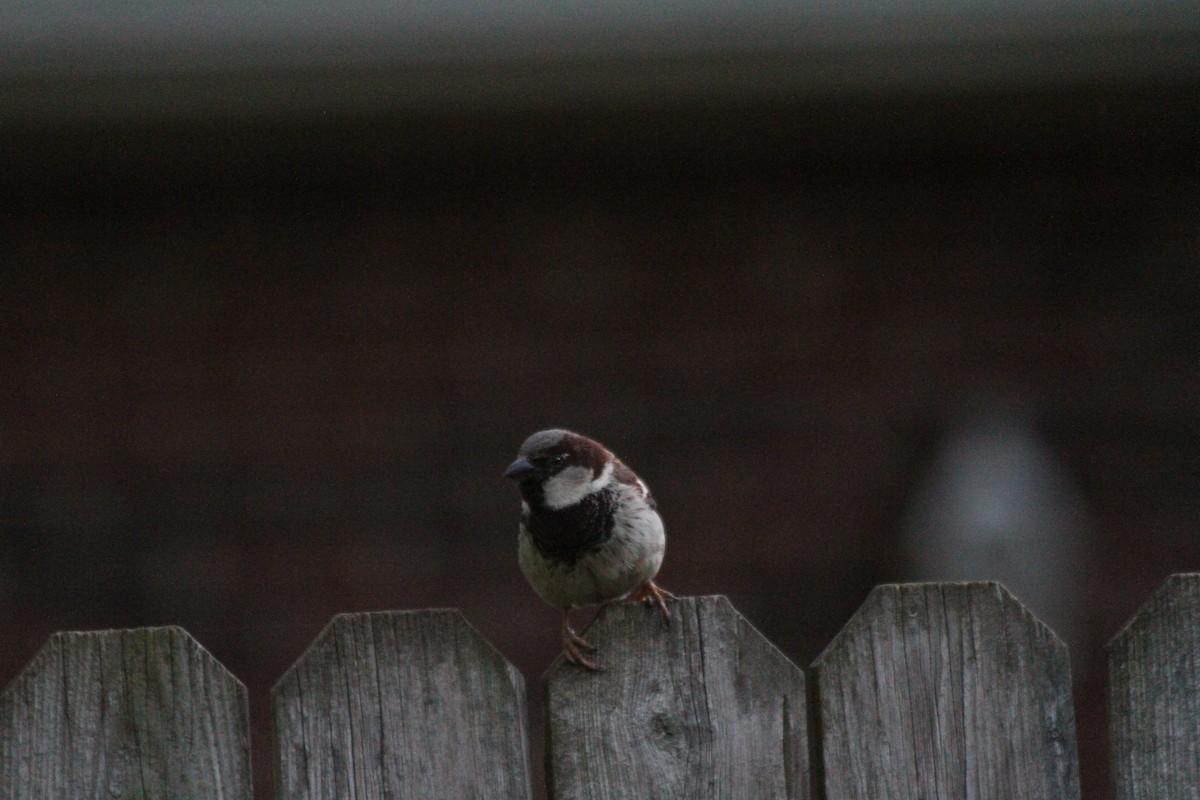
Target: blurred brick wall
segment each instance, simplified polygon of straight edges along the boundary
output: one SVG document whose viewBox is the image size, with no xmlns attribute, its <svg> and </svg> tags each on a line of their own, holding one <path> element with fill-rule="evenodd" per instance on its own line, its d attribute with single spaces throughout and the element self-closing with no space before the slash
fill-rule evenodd
<svg viewBox="0 0 1200 800">
<path fill-rule="evenodd" d="M 131 157 L 120 131 L 64 134 L 39 161 L 6 185 L 16 203 L 0 221 L 0 685 L 7 682 L 53 630 L 181 623 L 251 687 L 260 791 L 270 782 L 267 689 L 335 612 L 456 605 L 526 674 L 536 704 L 538 676 L 556 652 L 556 618 L 524 585 L 515 564 L 516 493 L 499 477 L 525 433 L 558 424 L 599 436 L 639 470 L 657 492 L 671 538 L 663 582 L 678 593 L 723 593 L 802 666 L 813 659 L 876 583 L 903 579 L 897 535 L 915 474 L 929 459 L 947 421 L 976 394 L 994 389 L 1020 396 L 1084 493 L 1095 525 L 1088 639 L 1076 652 L 1085 792 L 1104 795 L 1101 645 L 1169 572 L 1200 569 L 1200 314 L 1200 181 L 1194 129 L 1134 92 L 1116 102 L 1073 98 L 1091 117 L 1055 110 L 1063 98 L 1007 99 L 1006 112 L 955 125 L 958 106 L 946 98 L 892 111 L 885 131 L 869 107 L 850 113 L 836 103 L 798 110 L 700 111 L 686 122 L 634 120 L 615 133 L 604 115 L 529 121 L 446 122 L 451 142 L 384 147 L 394 121 L 349 120 L 315 132 L 301 124 L 257 134 L 241 132 L 181 165 L 171 157 L 183 134 Z M 74 136 L 100 154 L 80 162 Z M 763 130 L 758 141 L 714 134 Z"/>
</svg>

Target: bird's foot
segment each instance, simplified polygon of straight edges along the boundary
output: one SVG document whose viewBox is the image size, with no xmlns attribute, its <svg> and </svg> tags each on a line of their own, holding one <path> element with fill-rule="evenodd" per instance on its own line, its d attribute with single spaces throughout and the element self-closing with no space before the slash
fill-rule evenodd
<svg viewBox="0 0 1200 800">
<path fill-rule="evenodd" d="M 570 626 L 568 616 L 564 614 L 562 626 L 563 656 L 569 662 L 589 671 L 599 671 L 599 667 L 584 653 L 595 653 L 597 648 L 577 634 Z"/>
<path fill-rule="evenodd" d="M 663 617 L 664 625 L 669 625 L 671 614 L 665 599 L 678 599 L 676 595 L 658 586 L 651 580 L 640 586 L 635 592 L 634 597 L 635 601 L 656 605 Z"/>
</svg>

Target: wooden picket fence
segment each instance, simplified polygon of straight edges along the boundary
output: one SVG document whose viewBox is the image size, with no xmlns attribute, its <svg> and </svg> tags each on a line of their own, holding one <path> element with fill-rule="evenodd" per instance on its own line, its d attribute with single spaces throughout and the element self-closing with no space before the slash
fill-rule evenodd
<svg viewBox="0 0 1200 800">
<path fill-rule="evenodd" d="M 558 661 L 547 674 L 547 772 L 552 798 L 615 800 L 627 798 L 789 798 L 935 800 L 969 798 L 1079 798 L 1076 738 L 1066 647 L 996 582 L 880 585 L 805 675 L 720 597 L 685 598 L 674 603 L 675 622 L 666 629 L 639 607 L 621 604 L 604 610 L 588 633 L 601 652 L 604 671 L 590 674 Z M 530 798 L 531 792 L 524 681 L 519 673 L 453 609 L 338 615 L 273 688 L 278 798 Z M 251 798 L 247 690 L 182 629 L 166 628 L 55 634 L 0 696 L 0 798 Z M 1117 798 L 1200 799 L 1200 573 L 1172 576 L 1108 645 L 1112 770 Z"/>
</svg>

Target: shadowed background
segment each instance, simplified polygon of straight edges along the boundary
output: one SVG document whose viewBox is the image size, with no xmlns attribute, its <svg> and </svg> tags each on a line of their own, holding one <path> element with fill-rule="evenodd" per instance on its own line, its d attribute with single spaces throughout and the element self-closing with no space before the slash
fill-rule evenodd
<svg viewBox="0 0 1200 800">
<path fill-rule="evenodd" d="M 257 791 L 270 796 L 269 688 L 335 612 L 456 606 L 527 676 L 535 724 L 541 721 L 539 675 L 557 652 L 557 617 L 524 585 L 515 560 L 516 490 L 499 476 L 528 432 L 559 425 L 597 436 L 637 469 L 656 492 L 670 537 L 662 583 L 679 594 L 724 594 L 791 658 L 806 667 L 877 583 L 925 577 L 1000 577 L 1071 642 L 1085 795 L 1107 797 L 1102 646 L 1168 573 L 1200 567 L 1200 271 L 1200 42 L 1187 4 L 1163 4 L 1160 27 L 1124 19 L 1118 4 L 1089 16 L 881 18 L 866 6 L 840 16 L 649 22 L 539 28 L 536 15 L 498 33 L 419 18 L 301 33 L 289 28 L 154 37 L 127 19 L 112 37 L 73 38 L 31 14 L 3 42 L 0 126 L 0 684 L 6 684 L 54 630 L 182 624 L 250 687 Z"/>
</svg>

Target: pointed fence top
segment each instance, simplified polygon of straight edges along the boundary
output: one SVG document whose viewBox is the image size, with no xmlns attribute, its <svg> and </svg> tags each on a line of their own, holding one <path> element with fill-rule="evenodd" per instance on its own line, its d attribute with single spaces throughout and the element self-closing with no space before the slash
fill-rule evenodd
<svg viewBox="0 0 1200 800">
<path fill-rule="evenodd" d="M 517 670 L 455 609 L 338 614 L 272 689 L 278 761 L 276 767 L 280 798 L 375 797 L 528 799 L 530 792 L 524 682 Z"/>
<path fill-rule="evenodd" d="M 247 690 L 183 629 L 174 626 L 126 630 L 55 633 L 0 696 L 0 797 L 94 797 L 99 796 L 202 797 L 250 800 L 251 794 Z"/>
<path fill-rule="evenodd" d="M 1195 800 L 1200 782 L 1200 573 L 1171 575 L 1108 644 L 1109 694 L 1109 726 L 1116 797 L 1120 800 Z"/>
<path fill-rule="evenodd" d="M 741 616 L 723 596 L 671 600 L 672 619 L 667 627 L 657 610 L 629 602 L 604 608 L 585 635 L 596 647 L 601 672 L 587 672 L 559 658 L 548 672 L 548 730 L 547 767 L 555 799 L 622 800 L 626 798 L 804 798 L 808 797 L 805 683 L 803 673 Z"/>
<path fill-rule="evenodd" d="M 997 582 L 888 585 L 877 587 L 813 666 L 820 734 L 817 773 L 829 798 L 922 798 L 938 800 L 967 797 L 1079 798 L 1078 773 L 1068 659 L 1065 645 Z"/>
</svg>

